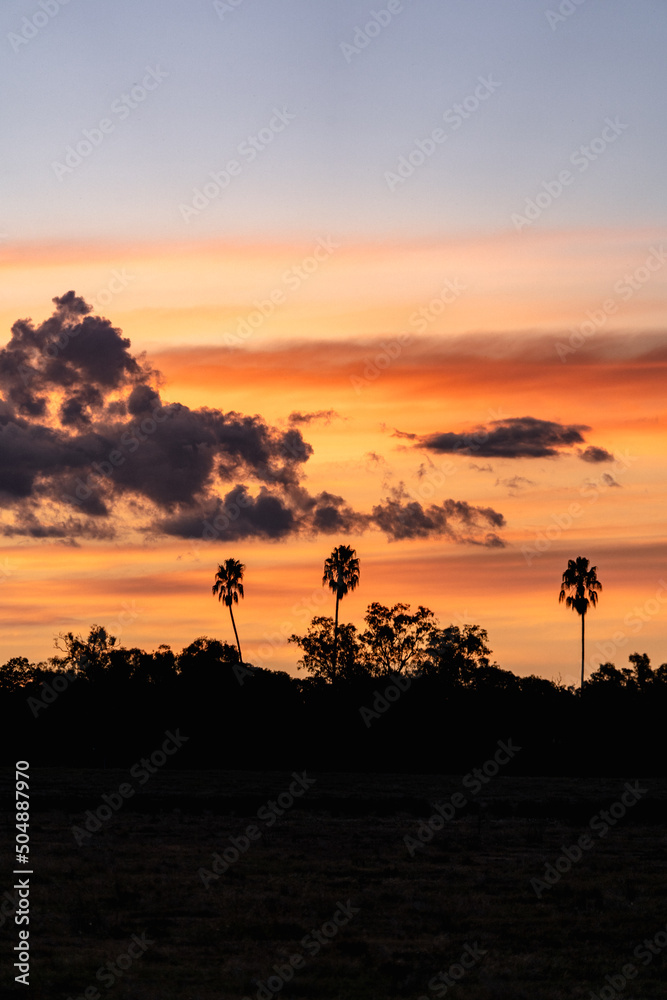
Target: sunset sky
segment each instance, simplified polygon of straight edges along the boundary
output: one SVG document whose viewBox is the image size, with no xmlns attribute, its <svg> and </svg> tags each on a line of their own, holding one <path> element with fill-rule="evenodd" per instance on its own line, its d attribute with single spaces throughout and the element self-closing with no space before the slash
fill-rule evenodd
<svg viewBox="0 0 667 1000">
<path fill-rule="evenodd" d="M 46 660 L 58 633 L 104 624 L 126 645 L 183 647 L 201 634 L 233 641 L 228 615 L 210 593 L 217 564 L 232 556 L 246 564 L 245 595 L 235 616 L 247 660 L 295 674 L 298 651 L 284 636 L 303 631 L 313 614 L 333 614 L 333 597 L 320 586 L 324 559 L 338 543 L 352 544 L 361 561 L 361 586 L 341 604 L 341 619 L 361 626 L 369 602 L 426 604 L 444 625 L 474 623 L 487 629 L 494 657 L 503 668 L 578 682 L 579 622 L 557 599 L 567 560 L 584 554 L 597 568 L 604 592 L 587 619 L 589 669 L 647 651 L 655 667 L 667 660 L 665 507 L 667 238 L 664 181 L 666 134 L 662 114 L 667 11 L 661 0 L 586 2 L 392 0 L 388 2 L 281 0 L 68 2 L 9 2 L 3 5 L 4 195 L 0 218 L 0 396 L 0 496 L 2 500 L 0 655 Z M 228 525 L 209 529 L 226 509 Z"/>
</svg>

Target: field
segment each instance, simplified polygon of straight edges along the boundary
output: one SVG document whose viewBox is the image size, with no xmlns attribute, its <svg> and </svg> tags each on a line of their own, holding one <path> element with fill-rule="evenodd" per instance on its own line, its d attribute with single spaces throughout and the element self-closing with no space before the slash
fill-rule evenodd
<svg viewBox="0 0 667 1000">
<path fill-rule="evenodd" d="M 595 815 L 616 801 L 637 776 L 595 780 L 496 777 L 478 792 L 462 784 L 462 776 L 433 776 L 307 773 L 313 784 L 299 795 L 291 773 L 159 771 L 127 800 L 117 790 L 129 780 L 127 770 L 44 770 L 31 774 L 31 984 L 27 995 L 34 1000 L 100 996 L 118 1000 L 213 1000 L 277 995 L 285 1000 L 413 1000 L 449 996 L 469 1000 L 589 1000 L 592 992 L 612 1000 L 630 962 L 636 971 L 622 993 L 625 1000 L 658 1000 L 666 995 L 661 933 L 667 925 L 667 782 L 652 778 L 638 784 L 648 791 L 617 820 L 589 825 Z M 537 878 L 587 831 L 591 842 L 538 897 L 530 881 Z M 408 848 L 422 823 L 455 794 L 454 813 L 421 847 Z M 13 822 L 6 820 L 1 891 L 11 889 Z M 104 794 L 121 803 L 108 820 L 103 809 L 95 832 L 84 831 L 85 810 L 98 811 Z M 11 916 L 2 922 L 3 952 L 7 956 L 18 937 Z M 282 793 L 295 800 L 279 816 L 270 804 Z M 13 772 L 1 771 L 2 796 L 12 795 Z M 3 973 L 3 996 L 14 995 L 12 970 Z M 213 854 L 229 865 L 216 878 Z M 648 938 L 654 953 L 640 945 Z"/>
</svg>

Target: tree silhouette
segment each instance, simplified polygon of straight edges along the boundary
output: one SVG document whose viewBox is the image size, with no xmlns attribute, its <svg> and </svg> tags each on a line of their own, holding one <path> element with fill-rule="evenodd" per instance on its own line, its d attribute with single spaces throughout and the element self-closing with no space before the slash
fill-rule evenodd
<svg viewBox="0 0 667 1000">
<path fill-rule="evenodd" d="M 363 654 L 363 648 L 359 640 L 356 627 L 352 624 L 343 624 L 338 626 L 337 639 L 337 678 L 333 673 L 334 623 L 332 617 L 316 616 L 312 620 L 305 635 L 292 634 L 287 641 L 297 644 L 303 652 L 303 657 L 298 663 L 297 670 L 305 669 L 312 677 L 329 682 L 352 681 L 367 676 L 367 672 Z"/>
<path fill-rule="evenodd" d="M 603 589 L 597 578 L 596 573 L 597 567 L 589 567 L 589 559 L 578 556 L 576 560 L 569 560 L 567 570 L 563 573 L 561 589 L 559 596 L 559 603 L 565 601 L 567 607 L 573 608 L 581 617 L 582 630 L 581 637 L 581 688 L 583 691 L 584 677 L 584 627 L 585 617 L 589 604 L 596 607 L 598 598 L 598 592 Z"/>
<path fill-rule="evenodd" d="M 240 644 L 232 609 L 232 603 L 238 603 L 239 596 L 244 598 L 244 590 L 242 582 L 243 573 L 246 567 L 235 559 L 227 559 L 224 563 L 218 566 L 212 591 L 229 609 L 231 619 L 236 641 L 240 662 L 243 663 Z"/>
<path fill-rule="evenodd" d="M 335 680 L 337 662 L 338 642 L 338 623 L 339 603 L 343 596 L 356 588 L 359 582 L 360 569 L 355 550 L 346 545 L 342 545 L 335 548 L 329 557 L 325 560 L 322 584 L 327 584 L 336 595 L 333 658 L 333 676 Z"/>
<path fill-rule="evenodd" d="M 367 648 L 367 656 L 371 663 L 371 672 L 379 676 L 385 675 L 413 673 L 418 667 L 422 667 L 429 648 L 437 631 L 437 622 L 432 611 L 420 605 L 414 614 L 410 614 L 410 605 L 397 603 L 391 609 L 373 601 L 369 606 L 364 620 L 368 626 L 360 638 Z"/>
</svg>

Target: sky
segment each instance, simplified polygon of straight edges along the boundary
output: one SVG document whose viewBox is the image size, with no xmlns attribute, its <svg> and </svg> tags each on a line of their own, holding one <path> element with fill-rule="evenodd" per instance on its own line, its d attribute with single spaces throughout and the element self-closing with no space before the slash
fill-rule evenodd
<svg viewBox="0 0 667 1000">
<path fill-rule="evenodd" d="M 588 557 L 603 586 L 598 607 L 587 615 L 588 669 L 647 651 L 655 667 L 665 660 L 665 319 L 667 247 L 664 171 L 666 137 L 660 112 L 667 17 L 662 2 L 481 0 L 446 5 L 435 0 L 217 1 L 9 1 L 0 13 L 4 196 L 0 210 L 0 583 L 0 656 L 47 660 L 57 634 L 103 624 L 126 645 L 183 647 L 201 634 L 233 641 L 229 618 L 210 592 L 217 565 L 232 556 L 246 564 L 245 595 L 236 616 L 245 659 L 297 675 L 298 650 L 285 639 L 334 606 L 321 582 L 324 559 L 337 544 L 352 544 L 361 561 L 361 586 L 341 604 L 341 619 L 360 625 L 371 601 L 428 606 L 443 624 L 480 624 L 501 667 L 577 682 L 580 622 L 557 599 L 568 558 Z"/>
</svg>

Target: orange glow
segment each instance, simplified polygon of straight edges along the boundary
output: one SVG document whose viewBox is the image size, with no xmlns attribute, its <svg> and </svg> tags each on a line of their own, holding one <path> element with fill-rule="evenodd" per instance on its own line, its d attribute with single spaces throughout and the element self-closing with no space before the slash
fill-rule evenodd
<svg viewBox="0 0 667 1000">
<path fill-rule="evenodd" d="M 424 242 L 349 244 L 322 233 L 321 259 L 311 274 L 304 270 L 304 261 L 312 257 L 318 241 L 280 244 L 206 242 L 202 243 L 20 246 L 3 249 L 0 259 L 0 318 L 7 329 L 16 318 L 32 314 L 37 321 L 49 314 L 51 297 L 72 288 L 90 300 L 100 300 L 99 310 L 121 326 L 137 348 L 184 344 L 218 344 L 275 291 L 284 297 L 249 340 L 253 345 L 290 339 L 360 338 L 418 328 L 409 322 L 415 311 L 435 303 L 423 333 L 448 334 L 479 330 L 512 331 L 560 330 L 578 326 L 607 299 L 614 298 L 618 307 L 603 329 L 660 328 L 663 323 L 667 268 L 660 269 L 626 301 L 614 289 L 614 284 L 641 265 L 663 236 L 659 231 L 592 231 L 498 233 L 485 236 L 452 238 L 441 243 Z M 450 303 L 437 305 L 447 281 L 460 283 L 461 293 Z M 107 294 L 116 272 L 126 275 L 126 284 Z"/>
<path fill-rule="evenodd" d="M 343 602 L 342 617 L 361 626 L 365 608 L 372 600 L 429 605 L 444 623 L 468 621 L 486 627 L 499 665 L 521 672 L 558 673 L 571 660 L 576 671 L 577 622 L 556 601 L 566 560 L 582 553 L 596 563 L 605 591 L 588 626 L 592 640 L 604 642 L 618 628 L 628 631 L 617 665 L 637 648 L 662 662 L 663 607 L 634 634 L 622 623 L 633 607 L 653 598 L 664 570 L 664 490 L 667 423 L 664 394 L 667 354 L 655 335 L 664 320 L 667 267 L 627 300 L 577 350 L 561 359 L 556 351 L 613 292 L 613 285 L 642 264 L 661 236 L 650 232 L 526 232 L 425 243 L 345 245 L 335 248 L 294 288 L 284 278 L 313 254 L 315 244 L 177 244 L 19 247 L 2 249 L 0 315 L 6 330 L 19 317 L 47 318 L 53 297 L 73 288 L 96 305 L 164 375 L 163 400 L 255 414 L 284 427 L 290 413 L 335 410 L 337 415 L 302 425 L 303 436 L 314 448 L 303 483 L 312 494 L 327 489 L 366 513 L 394 487 L 426 506 L 452 497 L 504 513 L 506 550 L 418 540 L 390 543 L 376 530 L 350 540 L 362 560 L 361 588 Z M 209 592 L 216 564 L 231 555 L 247 563 L 246 598 L 238 610 L 239 634 L 249 660 L 294 671 L 299 650 L 285 643 L 289 631 L 304 631 L 311 615 L 332 612 L 329 596 L 320 586 L 323 560 L 340 538 L 294 539 L 286 543 L 150 540 L 135 533 L 133 543 L 67 545 L 5 540 L 3 655 L 46 659 L 57 631 L 86 632 L 92 623 L 106 624 L 124 643 L 152 648 L 165 641 L 179 649 L 202 633 L 233 640 L 225 612 Z M 585 441 L 614 453 L 615 463 L 582 463 L 575 448 L 557 458 L 519 459 L 439 454 L 395 433 L 466 432 L 494 420 L 526 415 L 590 427 Z M 285 298 L 234 348 L 224 342 L 278 290 Z M 103 303 L 115 273 L 126 274 L 126 282 Z M 413 316 L 420 309 L 431 310 L 422 333 Z M 465 287 L 448 303 L 441 296 L 456 282 Z M 127 517 L 136 530 L 148 520 L 135 512 Z"/>
</svg>

